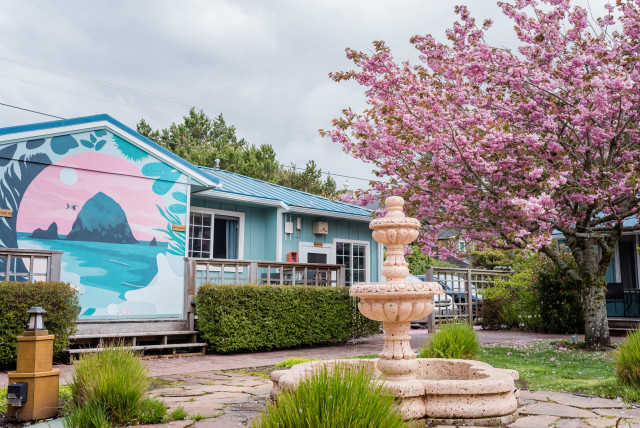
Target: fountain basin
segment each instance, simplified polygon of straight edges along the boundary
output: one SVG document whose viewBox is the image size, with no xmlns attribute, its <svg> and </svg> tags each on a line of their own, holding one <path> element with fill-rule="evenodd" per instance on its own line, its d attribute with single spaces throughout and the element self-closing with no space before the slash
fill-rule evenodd
<svg viewBox="0 0 640 428">
<path fill-rule="evenodd" d="M 299 364 L 288 370 L 274 371 L 270 376 L 274 384 L 270 398 L 275 399 L 284 390 L 295 390 L 300 382 L 324 367 L 331 369 L 338 364 L 354 367 L 367 367 L 383 380 L 385 386 L 392 390 L 399 403 L 405 419 L 435 419 L 439 424 L 456 425 L 464 424 L 492 426 L 509 423 L 517 417 L 517 400 L 518 392 L 513 382 L 518 379 L 517 371 L 494 368 L 488 364 L 476 361 L 452 359 L 426 359 L 416 358 L 417 372 L 415 378 L 404 380 L 385 380 L 384 374 L 377 368 L 379 359 L 359 359 L 316 361 Z"/>
</svg>

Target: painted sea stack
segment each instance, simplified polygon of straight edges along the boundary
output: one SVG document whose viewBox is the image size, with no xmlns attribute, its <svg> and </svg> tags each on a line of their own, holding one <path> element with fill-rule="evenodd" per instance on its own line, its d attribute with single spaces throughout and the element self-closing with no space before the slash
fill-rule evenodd
<svg viewBox="0 0 640 428">
<path fill-rule="evenodd" d="M 55 240 L 59 239 L 58 232 L 58 227 L 56 222 L 52 222 L 49 227 L 45 230 L 38 228 L 31 233 L 30 237 L 36 239 L 51 239 Z"/>
<path fill-rule="evenodd" d="M 79 241 L 89 241 L 126 244 L 134 244 L 138 242 L 133 235 L 125 213 L 119 204 L 110 197 L 102 192 L 98 192 L 84 204 L 72 226 L 71 230 L 65 239 Z"/>
</svg>

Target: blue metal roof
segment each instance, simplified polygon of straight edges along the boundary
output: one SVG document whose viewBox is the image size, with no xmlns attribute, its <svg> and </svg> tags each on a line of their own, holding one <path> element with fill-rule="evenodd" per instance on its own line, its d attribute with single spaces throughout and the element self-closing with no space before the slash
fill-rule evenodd
<svg viewBox="0 0 640 428">
<path fill-rule="evenodd" d="M 192 173 L 195 179 L 203 182 L 204 185 L 219 184 L 217 180 L 209 174 L 205 174 L 197 167 L 178 156 L 110 116 L 106 114 L 82 117 L 30 124 L 11 127 L 0 128 L 0 136 L 40 130 L 45 130 L 69 126 L 88 124 L 96 122 L 103 122 L 105 121 L 124 132 L 140 140 L 145 144 L 169 158 L 175 163 Z"/>
<path fill-rule="evenodd" d="M 362 216 L 364 220 L 370 220 L 371 211 L 367 209 L 342 202 L 332 200 L 327 198 L 278 185 L 224 170 L 204 167 L 199 168 L 221 183 L 221 187 L 209 190 L 209 194 L 223 193 L 239 195 L 262 199 L 266 201 L 278 201 L 290 207 L 299 207 L 326 212 L 358 216 Z"/>
</svg>

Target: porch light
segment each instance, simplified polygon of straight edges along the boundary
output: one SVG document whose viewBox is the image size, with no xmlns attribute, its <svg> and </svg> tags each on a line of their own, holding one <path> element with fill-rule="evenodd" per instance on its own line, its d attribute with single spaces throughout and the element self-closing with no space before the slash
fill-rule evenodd
<svg viewBox="0 0 640 428">
<path fill-rule="evenodd" d="M 27 312 L 29 315 L 29 320 L 27 328 L 27 331 L 35 331 L 44 330 L 43 315 L 48 312 L 42 308 L 41 306 L 37 306 L 30 308 Z"/>
</svg>

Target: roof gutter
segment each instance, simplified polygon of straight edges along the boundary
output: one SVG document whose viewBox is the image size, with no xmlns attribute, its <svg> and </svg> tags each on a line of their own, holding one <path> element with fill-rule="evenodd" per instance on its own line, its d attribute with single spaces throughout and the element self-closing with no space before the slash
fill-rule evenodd
<svg viewBox="0 0 640 428">
<path fill-rule="evenodd" d="M 304 207 L 296 206 L 291 206 L 289 211 L 293 213 L 305 214 L 318 216 L 335 218 L 347 220 L 352 220 L 366 222 L 370 222 L 373 217 L 360 215 L 329 211 Z"/>
<path fill-rule="evenodd" d="M 230 200 L 238 202 L 246 202 L 260 205 L 277 207 L 286 211 L 290 211 L 290 206 L 279 200 L 254 197 L 246 195 L 221 191 L 216 191 L 216 189 L 202 189 L 204 190 L 192 192 L 192 194 L 200 192 L 201 196 L 216 198 Z"/>
</svg>

